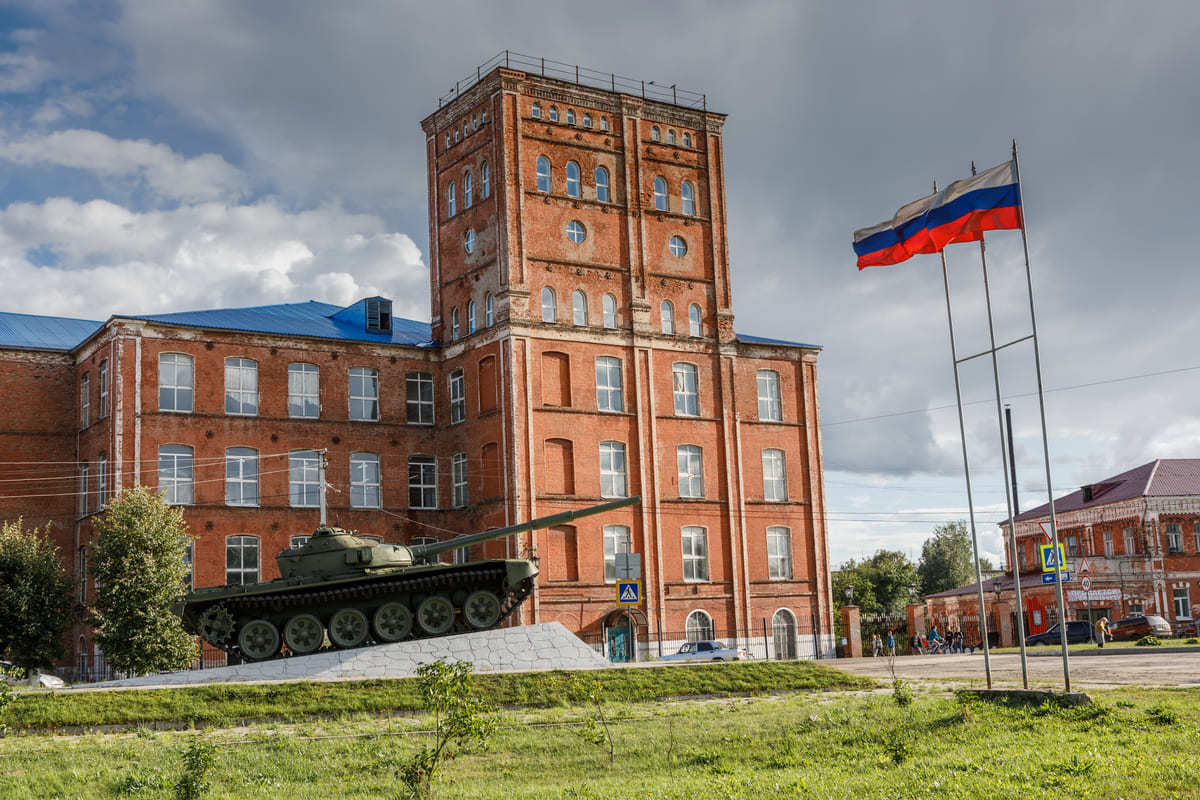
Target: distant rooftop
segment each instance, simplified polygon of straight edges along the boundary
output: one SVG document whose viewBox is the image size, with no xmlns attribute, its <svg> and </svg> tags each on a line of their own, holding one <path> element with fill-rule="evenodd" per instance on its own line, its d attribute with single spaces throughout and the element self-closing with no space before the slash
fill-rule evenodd
<svg viewBox="0 0 1200 800">
<path fill-rule="evenodd" d="M 82 319 L 9 313 L 0 313 L 0 346 L 8 348 L 20 348 L 68 351 L 86 339 L 102 326 L 102 322 Z"/>
<path fill-rule="evenodd" d="M 1084 486 L 1069 494 L 1055 499 L 1055 512 L 1060 513 L 1109 504 L 1140 497 L 1194 495 L 1200 495 L 1200 459 L 1157 459 L 1127 471 Z M 1016 516 L 1017 521 L 1034 520 L 1049 516 L 1049 504 L 1046 503 Z"/>
</svg>

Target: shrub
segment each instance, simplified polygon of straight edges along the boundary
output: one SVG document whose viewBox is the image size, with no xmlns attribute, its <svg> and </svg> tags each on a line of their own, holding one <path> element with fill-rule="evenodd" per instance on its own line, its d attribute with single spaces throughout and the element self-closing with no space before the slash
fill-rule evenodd
<svg viewBox="0 0 1200 800">
<path fill-rule="evenodd" d="M 1200 639 L 1195 637 L 1191 637 L 1184 642 L 1190 645 L 1200 644 Z"/>
<path fill-rule="evenodd" d="M 63 642 L 67 627 L 77 618 L 77 609 L 72 599 L 72 582 L 64 572 L 58 550 L 52 545 L 50 529 L 25 529 L 20 519 L 0 525 L 0 657 L 12 661 L 16 666 L 24 669 L 44 667 L 60 659 L 65 653 Z"/>
<path fill-rule="evenodd" d="M 905 707 L 911 704 L 914 696 L 911 688 L 907 681 L 900 679 L 893 679 L 893 697 L 897 705 L 901 707 Z"/>
<path fill-rule="evenodd" d="M 209 790 L 208 774 L 214 762 L 214 746 L 197 735 L 191 739 L 183 756 L 183 771 L 175 786 L 175 800 L 201 800 Z"/>
<path fill-rule="evenodd" d="M 1161 641 L 1153 635 L 1147 635 L 1138 640 L 1135 644 L 1135 646 L 1144 647 L 1157 647 L 1162 645 Z"/>
<path fill-rule="evenodd" d="M 1177 713 L 1170 709 L 1159 706 L 1154 706 L 1146 709 L 1146 714 L 1155 722 L 1161 725 L 1171 725 L 1177 723 L 1179 718 Z"/>
</svg>

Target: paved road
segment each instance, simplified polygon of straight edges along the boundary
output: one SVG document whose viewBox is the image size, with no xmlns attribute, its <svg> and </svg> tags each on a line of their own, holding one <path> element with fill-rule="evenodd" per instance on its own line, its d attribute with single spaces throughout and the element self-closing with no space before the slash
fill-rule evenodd
<svg viewBox="0 0 1200 800">
<path fill-rule="evenodd" d="M 1070 658 L 1072 688 L 1104 688 L 1131 685 L 1156 686 L 1187 686 L 1200 688 L 1200 652 L 1180 653 L 1158 653 L 1139 651 L 1120 651 L 1114 655 L 1074 656 Z M 974 685 L 985 683 L 984 659 L 981 654 L 957 655 L 903 656 L 895 659 L 895 675 L 906 680 L 952 682 Z M 1058 657 L 1032 656 L 1028 659 L 1031 687 L 1062 689 L 1063 679 L 1062 662 Z M 868 658 L 824 662 L 852 673 L 879 678 L 891 678 L 887 658 Z M 993 654 L 991 658 L 994 683 L 1007 686 L 1021 684 L 1019 654 Z"/>
</svg>

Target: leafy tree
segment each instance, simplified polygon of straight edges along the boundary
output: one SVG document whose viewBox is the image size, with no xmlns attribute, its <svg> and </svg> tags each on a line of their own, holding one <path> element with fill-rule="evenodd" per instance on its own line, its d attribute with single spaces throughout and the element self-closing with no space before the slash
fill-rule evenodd
<svg viewBox="0 0 1200 800">
<path fill-rule="evenodd" d="M 880 610 L 880 604 L 875 595 L 874 587 L 864 567 L 865 563 L 850 559 L 839 567 L 833 574 L 832 586 L 835 606 L 840 607 L 848 604 L 846 598 L 846 587 L 853 587 L 853 604 L 859 606 L 863 614 L 875 614 Z"/>
<path fill-rule="evenodd" d="M 72 598 L 72 582 L 63 569 L 58 550 L 50 541 L 49 530 L 25 530 L 20 519 L 0 525 L 0 655 L 23 669 L 47 667 L 65 655 L 63 643 L 67 628 L 77 617 L 77 610 Z"/>
<path fill-rule="evenodd" d="M 161 496 L 139 486 L 124 492 L 110 503 L 96 524 L 97 534 L 92 556 L 97 587 L 95 612 L 96 637 L 112 667 L 120 671 L 138 674 L 186 667 L 196 656 L 196 639 L 183 630 L 180 620 L 168 607 L 180 593 L 188 571 L 183 560 L 188 539 L 181 509 L 169 506 Z"/>
<path fill-rule="evenodd" d="M 965 523 L 961 520 L 937 526 L 932 536 L 925 541 L 918 569 L 922 593 L 926 594 L 948 590 L 974 581 L 973 550 L 970 535 Z"/>
<path fill-rule="evenodd" d="M 834 575 L 833 586 L 835 605 L 845 605 L 845 588 L 852 585 L 854 589 L 854 603 L 859 606 L 864 614 L 885 613 L 899 613 L 910 600 L 909 586 L 919 584 L 916 566 L 901 551 L 879 550 L 869 558 L 859 561 L 852 559 L 843 564 Z"/>
</svg>

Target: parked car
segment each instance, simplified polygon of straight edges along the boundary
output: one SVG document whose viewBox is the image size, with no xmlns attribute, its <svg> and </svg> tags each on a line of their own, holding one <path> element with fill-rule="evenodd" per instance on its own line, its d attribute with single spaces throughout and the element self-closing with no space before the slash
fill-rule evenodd
<svg viewBox="0 0 1200 800">
<path fill-rule="evenodd" d="M 32 687 L 49 688 L 63 688 L 67 685 L 64 680 L 56 675 L 42 672 L 36 669 L 27 671 L 14 665 L 10 662 L 0 660 L 0 679 L 9 684 L 24 683 Z"/>
<path fill-rule="evenodd" d="M 1153 635 L 1159 638 L 1164 638 L 1172 636 L 1172 628 L 1169 622 L 1160 616 L 1152 615 L 1135 615 L 1112 622 L 1109 626 L 1110 638 L 1115 641 L 1122 640 L 1136 640 L 1148 635 Z"/>
<path fill-rule="evenodd" d="M 676 653 L 664 656 L 660 660 L 669 661 L 731 661 L 748 659 L 749 655 L 746 650 L 739 648 L 729 648 L 721 642 L 713 640 L 684 643 Z"/>
<path fill-rule="evenodd" d="M 1093 640 L 1092 626 L 1086 621 L 1067 621 L 1067 640 L 1069 644 L 1089 642 Z M 1027 646 L 1046 644 L 1054 645 L 1060 643 L 1060 635 L 1059 624 L 1055 624 L 1044 632 L 1027 637 L 1026 642 Z"/>
</svg>

